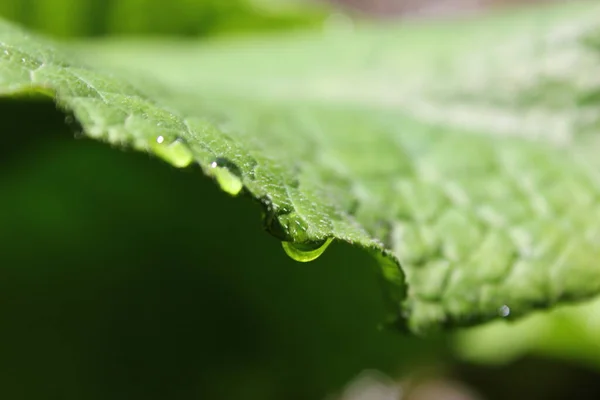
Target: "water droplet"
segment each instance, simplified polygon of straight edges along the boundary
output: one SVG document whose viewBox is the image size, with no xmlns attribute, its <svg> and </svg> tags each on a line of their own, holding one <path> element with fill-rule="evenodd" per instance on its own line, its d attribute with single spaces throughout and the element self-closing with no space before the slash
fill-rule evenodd
<svg viewBox="0 0 600 400">
<path fill-rule="evenodd" d="M 241 177 L 241 172 L 237 166 L 225 158 L 218 158 L 210 164 L 211 169 L 210 173 L 215 177 L 222 190 L 234 196 L 238 195 L 243 188 L 243 185 Z"/>
<path fill-rule="evenodd" d="M 248 178 L 251 180 L 256 180 L 256 171 L 258 164 L 258 163 L 254 158 L 248 157 L 244 162 L 245 169 L 244 173 L 244 177 Z"/>
<path fill-rule="evenodd" d="M 265 209 L 266 212 L 268 213 L 272 213 L 273 211 L 273 203 L 272 198 L 268 193 L 260 198 L 260 201 Z"/>
<path fill-rule="evenodd" d="M 511 311 L 509 307 L 506 305 L 502 305 L 498 310 L 498 312 L 499 316 L 503 317 L 507 317 L 509 316 Z"/>
<path fill-rule="evenodd" d="M 287 255 L 294 260 L 300 262 L 309 262 L 314 260 L 323 254 L 332 241 L 332 239 L 330 238 L 325 240 L 317 242 L 302 243 L 282 242 L 282 246 Z"/>
<path fill-rule="evenodd" d="M 154 153 L 161 158 L 176 167 L 181 168 L 189 166 L 193 160 L 193 156 L 192 152 L 183 140 L 178 139 L 167 145 L 163 136 L 159 136 L 154 143 L 150 144 Z"/>
</svg>

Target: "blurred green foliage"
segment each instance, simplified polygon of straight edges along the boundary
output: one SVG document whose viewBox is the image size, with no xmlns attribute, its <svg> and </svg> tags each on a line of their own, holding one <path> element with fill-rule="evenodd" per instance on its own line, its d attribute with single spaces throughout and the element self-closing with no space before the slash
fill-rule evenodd
<svg viewBox="0 0 600 400">
<path fill-rule="evenodd" d="M 98 36 L 110 34 L 208 36 L 229 33 L 239 33 L 255 31 L 266 31 L 313 26 L 322 22 L 325 10 L 323 6 L 305 2 L 300 3 L 294 0 L 95 0 L 3 0 L 0 4 L 0 16 L 45 33 L 56 36 L 67 37 Z"/>
</svg>

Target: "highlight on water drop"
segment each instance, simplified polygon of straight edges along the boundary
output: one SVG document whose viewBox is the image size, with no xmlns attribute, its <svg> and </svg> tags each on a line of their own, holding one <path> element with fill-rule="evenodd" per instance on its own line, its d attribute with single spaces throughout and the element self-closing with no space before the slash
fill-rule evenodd
<svg viewBox="0 0 600 400">
<path fill-rule="evenodd" d="M 507 305 L 501 305 L 503 306 L 499 307 L 498 312 L 499 316 L 503 317 L 504 318 L 509 316 L 511 312 L 510 307 Z"/>
<path fill-rule="evenodd" d="M 210 172 L 217 181 L 222 190 L 234 196 L 238 195 L 243 190 L 243 183 L 241 177 L 241 173 L 236 165 L 223 158 L 218 158 L 210 164 Z"/>
<path fill-rule="evenodd" d="M 304 243 L 282 242 L 282 246 L 287 255 L 294 260 L 300 262 L 309 262 L 316 259 L 322 255 L 333 240 L 331 237 L 322 241 L 316 242 Z"/>
<path fill-rule="evenodd" d="M 193 160 L 193 155 L 191 150 L 183 140 L 178 139 L 170 143 L 167 142 L 165 137 L 161 135 L 156 138 L 154 142 L 150 143 L 150 147 L 155 154 L 175 167 L 182 168 L 189 166 Z"/>
</svg>

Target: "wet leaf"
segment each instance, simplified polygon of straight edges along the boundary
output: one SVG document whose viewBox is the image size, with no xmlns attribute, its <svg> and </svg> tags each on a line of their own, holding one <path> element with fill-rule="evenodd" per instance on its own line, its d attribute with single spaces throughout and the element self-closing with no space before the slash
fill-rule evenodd
<svg viewBox="0 0 600 400">
<path fill-rule="evenodd" d="M 108 41 L 60 47 L 7 23 L 0 23 L 0 94 L 8 97 L 34 94 L 53 97 L 63 111 L 73 114 L 87 136 L 116 146 L 153 153 L 178 168 L 197 164 L 229 194 L 245 193 L 263 204 L 266 231 L 297 248 L 309 248 L 330 238 L 347 242 L 368 250 L 380 260 L 384 291 L 390 304 L 390 321 L 417 333 L 440 327 L 476 324 L 495 318 L 511 318 L 560 302 L 585 298 L 600 292 L 600 164 L 597 160 L 599 117 L 600 22 L 597 5 L 577 3 L 560 5 L 542 12 L 503 15 L 467 22 L 395 27 L 349 29 L 233 40 L 225 39 L 198 44 L 194 42 Z"/>
</svg>

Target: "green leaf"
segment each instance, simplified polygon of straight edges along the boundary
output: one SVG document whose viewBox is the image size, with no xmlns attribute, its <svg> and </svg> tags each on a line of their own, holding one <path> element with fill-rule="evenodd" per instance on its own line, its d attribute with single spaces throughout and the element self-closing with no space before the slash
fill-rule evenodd
<svg viewBox="0 0 600 400">
<path fill-rule="evenodd" d="M 390 321 L 420 333 L 437 327 L 476 324 L 493 318 L 514 317 L 560 302 L 585 298 L 600 292 L 600 240 L 598 136 L 599 38 L 598 6 L 580 3 L 552 7 L 542 13 L 525 12 L 467 22 L 349 30 L 209 42 L 106 42 L 78 45 L 59 52 L 56 46 L 4 22 L 0 26 L 0 93 L 8 97 L 37 93 L 53 96 L 61 109 L 74 114 L 87 136 L 118 146 L 153 153 L 180 168 L 195 162 L 226 191 L 235 195 L 240 189 L 263 205 L 265 228 L 278 239 L 309 250 L 331 237 L 366 249 L 379 259 L 385 292 L 391 308 Z"/>
</svg>

